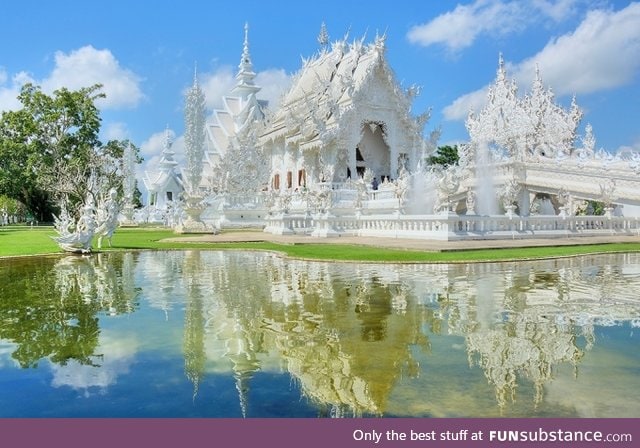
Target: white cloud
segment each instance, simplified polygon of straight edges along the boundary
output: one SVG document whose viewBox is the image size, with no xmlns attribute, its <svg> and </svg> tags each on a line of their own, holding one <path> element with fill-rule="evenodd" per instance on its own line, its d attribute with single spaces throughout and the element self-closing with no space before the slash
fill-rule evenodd
<svg viewBox="0 0 640 448">
<path fill-rule="evenodd" d="M 561 21 L 565 18 L 572 15 L 576 12 L 577 2 L 576 0 L 560 0 L 556 1 L 544 0 L 530 0 L 532 6 L 540 11 L 544 16 L 548 17 L 557 22 Z"/>
<path fill-rule="evenodd" d="M 0 87 L 0 112 L 5 111 L 16 110 L 20 108 L 20 103 L 17 99 L 17 95 L 19 94 L 19 87 L 15 89 L 15 86 L 6 87 L 2 86 L 4 87 Z"/>
<path fill-rule="evenodd" d="M 640 70 L 640 3 L 634 3 L 617 12 L 600 10 L 590 11 L 576 30 L 551 41 L 536 55 L 520 63 L 514 71 L 514 77 L 520 82 L 529 82 L 533 79 L 535 64 L 539 65 L 542 74 L 546 83 L 552 86 L 557 94 L 589 93 L 621 86 L 631 82 Z"/>
<path fill-rule="evenodd" d="M 519 63 L 507 66 L 508 75 L 516 80 L 521 90 L 528 90 L 535 74 L 535 64 L 539 66 L 544 83 L 552 87 L 557 95 L 574 94 L 586 94 L 618 87 L 633 81 L 640 71 L 640 3 L 635 3 L 618 12 L 600 10 L 590 11 L 575 31 L 552 40 L 537 54 Z M 487 86 L 475 91 L 462 95 L 442 110 L 446 119 L 452 120 L 464 119 L 470 109 L 477 110 L 483 106 L 486 99 Z"/>
<path fill-rule="evenodd" d="M 619 146 L 615 153 L 617 153 L 621 154 L 622 153 L 629 153 L 640 152 L 640 137 L 639 137 L 630 145 L 623 145 Z"/>
<path fill-rule="evenodd" d="M 452 52 L 456 52 L 472 45 L 478 37 L 485 34 L 497 36 L 503 36 L 519 32 L 543 19 L 561 20 L 573 13 L 576 0 L 536 0 L 532 2 L 493 0 L 477 0 L 473 3 L 468 5 L 457 5 L 454 10 L 443 14 L 424 24 L 412 27 L 407 34 L 408 41 L 424 46 L 443 44 Z"/>
<path fill-rule="evenodd" d="M 23 85 L 28 82 L 35 82 L 27 72 L 19 72 L 12 77 L 10 83 L 8 73 L 3 68 L 0 72 L 0 111 L 18 110 L 21 106 L 21 105 L 17 98 Z"/>
<path fill-rule="evenodd" d="M 0 368 L 3 369 L 9 367 L 16 367 L 20 365 L 15 358 L 11 355 L 18 349 L 18 344 L 4 340 L 0 341 L 0 342 Z"/>
<path fill-rule="evenodd" d="M 129 138 L 129 131 L 126 123 L 120 122 L 111 122 L 113 123 L 108 123 L 101 129 L 102 139 L 106 141 L 113 140 L 123 140 Z"/>
<path fill-rule="evenodd" d="M 222 97 L 229 94 L 236 82 L 233 70 L 230 66 L 223 66 L 213 73 L 202 75 L 201 86 L 205 94 L 206 102 L 206 106 L 208 110 L 218 109 L 222 108 Z"/>
<path fill-rule="evenodd" d="M 64 365 L 50 364 L 53 376 L 51 385 L 55 388 L 67 386 L 77 390 L 84 390 L 88 395 L 88 389 L 95 387 L 105 389 L 117 382 L 118 376 L 127 374 L 134 359 L 139 345 L 137 340 L 133 337 L 121 338 L 116 338 L 102 331 L 100 346 L 97 351 L 103 355 L 100 367 L 81 364 L 74 360 Z"/>
<path fill-rule="evenodd" d="M 283 95 L 289 88 L 291 84 L 291 76 L 287 75 L 284 69 L 269 69 L 258 73 L 255 80 L 256 84 L 262 87 L 262 90 L 258 93 L 258 98 L 266 100 L 269 102 L 269 108 L 275 110 L 279 105 Z"/>
<path fill-rule="evenodd" d="M 505 3 L 498 1 L 478 0 L 470 5 L 457 5 L 453 11 L 445 13 L 425 24 L 412 27 L 407 36 L 410 42 L 426 46 L 439 43 L 446 45 L 451 51 L 457 51 L 472 45 L 474 41 L 480 34 L 488 32 L 506 34 L 521 21 L 520 6 L 516 3 Z"/>
<path fill-rule="evenodd" d="M 109 49 L 98 50 L 91 46 L 86 46 L 66 54 L 60 51 L 55 53 L 55 65 L 51 73 L 45 79 L 37 80 L 26 72 L 22 71 L 10 77 L 5 69 L 0 68 L 0 110 L 17 110 L 20 106 L 17 97 L 22 86 L 27 82 L 39 85 L 45 93 L 50 94 L 55 90 L 64 87 L 73 90 L 91 86 L 98 83 L 103 85 L 102 92 L 106 94 L 106 98 L 98 100 L 97 104 L 101 107 L 107 109 L 125 108 L 137 106 L 144 97 L 140 87 L 141 78 L 131 71 L 122 67 Z"/>
<path fill-rule="evenodd" d="M 98 50 L 89 45 L 73 51 L 68 54 L 58 51 L 55 55 L 55 67 L 50 76 L 40 83 L 45 92 L 50 92 L 61 87 L 65 87 L 71 90 L 75 90 L 98 83 L 102 84 L 106 98 L 100 101 L 100 105 L 105 108 L 135 107 L 144 97 L 139 85 L 142 80 L 135 73 L 122 67 L 109 49 Z"/>
<path fill-rule="evenodd" d="M 465 119 L 471 110 L 478 111 L 485 105 L 487 96 L 488 87 L 483 87 L 483 88 L 461 96 L 452 103 L 443 109 L 443 115 L 446 120 L 460 120 Z"/>
</svg>

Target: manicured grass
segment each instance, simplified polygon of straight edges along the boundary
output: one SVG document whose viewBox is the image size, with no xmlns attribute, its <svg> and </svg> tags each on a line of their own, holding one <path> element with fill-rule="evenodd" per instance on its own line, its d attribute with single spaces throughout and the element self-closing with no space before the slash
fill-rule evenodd
<svg viewBox="0 0 640 448">
<path fill-rule="evenodd" d="M 640 251 L 640 244 L 626 244 L 604 244 L 579 246 L 520 248 L 490 249 L 438 252 L 400 250 L 360 246 L 316 244 L 288 246 L 273 245 L 275 250 L 283 251 L 291 256 L 303 258 L 352 261 L 413 262 L 448 262 L 499 261 L 546 258 L 595 253 L 621 252 Z"/>
<path fill-rule="evenodd" d="M 11 256 L 58 253 L 60 250 L 57 244 L 50 238 L 57 235 L 53 228 L 49 227 L 36 227 L 32 228 L 21 226 L 17 227 L 0 227 L 0 256 Z"/>
<path fill-rule="evenodd" d="M 186 249 L 230 249 L 278 251 L 292 257 L 323 260 L 374 262 L 456 262 L 513 260 L 568 256 L 595 253 L 623 252 L 640 251 L 640 243 L 620 243 L 568 246 L 468 250 L 444 252 L 433 252 L 389 249 L 367 246 L 335 244 L 306 244 L 286 245 L 269 242 L 218 243 L 168 242 L 160 242 L 166 238 L 176 238 L 177 235 L 170 230 L 135 228 L 127 229 L 117 229 L 113 239 L 113 248 L 108 248 L 107 242 L 103 241 L 103 250 Z M 51 237 L 57 235 L 52 228 L 6 228 L 0 228 L 0 256 L 11 256 L 62 253 Z"/>
</svg>

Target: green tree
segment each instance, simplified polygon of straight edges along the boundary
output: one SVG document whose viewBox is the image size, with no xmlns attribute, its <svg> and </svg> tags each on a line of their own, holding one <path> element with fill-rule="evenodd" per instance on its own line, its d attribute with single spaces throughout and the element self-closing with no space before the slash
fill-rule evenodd
<svg viewBox="0 0 640 448">
<path fill-rule="evenodd" d="M 448 145 L 438 147 L 436 153 L 428 158 L 427 162 L 432 165 L 442 165 L 443 167 L 447 167 L 451 165 L 457 165 L 459 160 L 458 147 L 457 145 L 452 146 Z"/>
<path fill-rule="evenodd" d="M 575 214 L 579 216 L 589 215 L 594 216 L 601 216 L 605 214 L 605 206 L 603 202 L 591 200 L 587 200 L 580 206 L 576 210 Z"/>
<path fill-rule="evenodd" d="M 136 181 L 133 197 L 133 202 L 134 208 L 138 209 L 143 207 L 142 198 L 142 193 L 139 188 Z"/>
<path fill-rule="evenodd" d="M 17 216 L 19 220 L 23 220 L 26 214 L 26 210 L 23 204 L 16 200 L 0 194 L 0 213 L 4 211 L 10 216 Z M 0 221 L 2 218 L 0 215 Z"/>
<path fill-rule="evenodd" d="M 0 193 L 24 204 L 31 212 L 40 217 L 50 213 L 51 205 L 48 193 L 37 186 L 37 175 L 34 167 L 35 161 L 34 146 L 29 137 L 34 133 L 33 123 L 26 111 L 20 110 L 12 112 L 4 112 L 0 120 Z"/>
<path fill-rule="evenodd" d="M 122 155 L 127 142 L 113 140 L 103 144 L 99 139 L 101 120 L 99 110 L 95 104 L 96 100 L 104 97 L 99 84 L 74 91 L 62 88 L 49 95 L 43 93 L 39 87 L 32 84 L 25 84 L 18 97 L 23 107 L 16 111 L 3 112 L 0 121 L 0 193 L 22 202 L 41 221 L 50 221 L 56 202 L 63 199 L 67 200 L 71 211 L 83 204 L 87 192 L 97 193 L 95 187 L 106 188 L 117 186 L 121 181 Z M 101 185 L 90 185 L 97 180 Z"/>
</svg>

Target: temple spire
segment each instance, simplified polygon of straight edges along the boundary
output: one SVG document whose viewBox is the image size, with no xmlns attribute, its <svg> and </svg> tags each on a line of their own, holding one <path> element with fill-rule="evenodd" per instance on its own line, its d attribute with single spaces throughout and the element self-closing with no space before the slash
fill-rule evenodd
<svg viewBox="0 0 640 448">
<path fill-rule="evenodd" d="M 255 77 L 255 73 L 253 72 L 253 68 L 249 51 L 248 30 L 248 23 L 245 23 L 244 30 L 244 35 L 243 50 L 239 67 L 239 71 L 236 77 L 239 83 L 249 84 L 249 85 L 253 84 L 253 78 Z"/>
<path fill-rule="evenodd" d="M 535 75 L 534 80 L 532 84 L 532 95 L 540 95 L 542 91 L 543 93 L 544 87 L 538 63 L 536 63 L 535 66 Z"/>
<path fill-rule="evenodd" d="M 248 31 L 249 29 L 248 23 L 245 23 L 244 30 L 244 35 L 243 50 L 240 63 L 238 67 L 239 70 L 236 76 L 237 83 L 232 92 L 244 98 L 248 98 L 249 94 L 258 92 L 261 89 L 255 85 L 254 80 L 256 74 L 253 70 L 249 49 Z"/>
<path fill-rule="evenodd" d="M 506 73 L 503 55 L 501 51 L 499 54 L 498 68 L 497 79 L 501 80 L 505 80 L 506 78 Z"/>
<path fill-rule="evenodd" d="M 319 35 L 318 34 L 317 40 L 322 50 L 326 49 L 329 43 L 329 37 L 326 26 L 324 20 L 321 24 Z"/>
<path fill-rule="evenodd" d="M 174 153 L 171 149 L 172 143 L 173 143 L 170 130 L 168 124 L 167 124 L 165 129 L 165 133 L 163 149 L 162 153 L 165 155 L 169 155 L 170 156 L 174 155 Z"/>
<path fill-rule="evenodd" d="M 172 149 L 172 134 L 167 124 L 165 131 L 164 146 L 163 144 L 162 157 L 160 163 L 160 170 L 167 172 L 172 171 L 178 163 L 173 157 L 175 153 Z"/>
</svg>

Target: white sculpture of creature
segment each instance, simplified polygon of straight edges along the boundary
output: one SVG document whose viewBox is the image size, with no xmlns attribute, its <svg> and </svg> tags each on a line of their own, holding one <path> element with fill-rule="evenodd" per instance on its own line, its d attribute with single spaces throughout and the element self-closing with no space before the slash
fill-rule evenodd
<svg viewBox="0 0 640 448">
<path fill-rule="evenodd" d="M 99 250 L 102 245 L 102 239 L 106 237 L 109 243 L 109 247 L 112 247 L 111 240 L 114 232 L 118 225 L 119 205 L 117 199 L 117 191 L 112 188 L 109 192 L 107 198 L 100 203 L 98 210 L 98 225 L 95 233 L 98 237 L 97 243 Z"/>
<path fill-rule="evenodd" d="M 96 230 L 96 222 L 94 216 L 94 207 L 89 203 L 83 207 L 82 214 L 76 223 L 74 231 L 58 237 L 52 237 L 64 251 L 75 253 L 80 253 L 85 254 L 91 252 L 91 243 Z"/>
<path fill-rule="evenodd" d="M 516 202 L 521 190 L 521 187 L 517 179 L 512 177 L 504 183 L 499 193 L 499 197 L 500 197 L 507 216 L 513 217 L 516 206 Z"/>
<path fill-rule="evenodd" d="M 407 193 L 409 189 L 409 175 L 406 169 L 403 167 L 400 171 L 399 178 L 395 182 L 395 192 L 399 202 L 399 207 L 402 207 L 406 200 Z"/>
<path fill-rule="evenodd" d="M 450 200 L 450 196 L 457 192 L 460 184 L 459 171 L 456 167 L 449 167 L 440 173 L 437 183 L 437 200 L 434 209 L 434 213 L 443 212 L 447 213 L 450 212 L 453 205 Z"/>
<path fill-rule="evenodd" d="M 68 212 L 67 207 L 63 201 L 61 204 L 61 211 L 59 216 L 53 215 L 54 219 L 54 226 L 59 235 L 64 236 L 71 234 L 74 224 L 72 219 Z"/>
<path fill-rule="evenodd" d="M 477 199 L 476 193 L 471 189 L 470 188 L 467 192 L 466 201 L 466 214 L 469 215 L 475 215 L 476 197 Z"/>
</svg>

